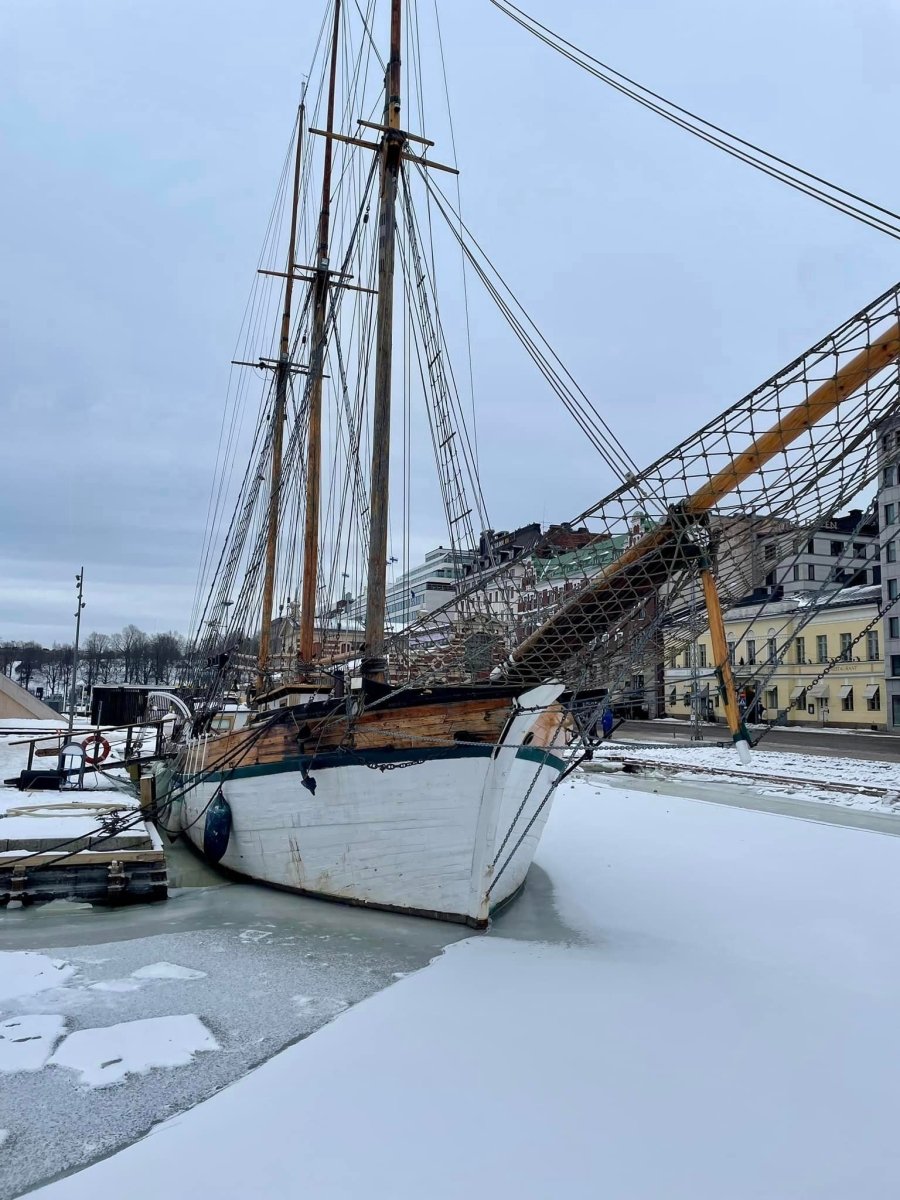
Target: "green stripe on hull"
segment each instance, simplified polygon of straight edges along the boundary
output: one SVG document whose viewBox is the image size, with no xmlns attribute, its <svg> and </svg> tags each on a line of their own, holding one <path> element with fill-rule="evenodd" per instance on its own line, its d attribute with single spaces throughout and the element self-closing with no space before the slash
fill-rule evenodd
<svg viewBox="0 0 900 1200">
<path fill-rule="evenodd" d="M 368 766 L 376 769 L 380 764 L 391 765 L 403 763 L 418 764 L 427 761 L 478 757 L 490 758 L 496 747 L 487 744 L 483 746 L 432 747 L 415 750 L 356 750 L 309 756 L 293 756 L 274 763 L 239 766 L 224 772 L 180 774 L 182 780 L 201 778 L 209 782 L 223 782 L 305 770 L 316 771 L 351 765 Z M 564 760 L 537 747 L 528 746 L 519 748 L 516 758 L 548 766 L 561 772 L 567 764 Z"/>
</svg>

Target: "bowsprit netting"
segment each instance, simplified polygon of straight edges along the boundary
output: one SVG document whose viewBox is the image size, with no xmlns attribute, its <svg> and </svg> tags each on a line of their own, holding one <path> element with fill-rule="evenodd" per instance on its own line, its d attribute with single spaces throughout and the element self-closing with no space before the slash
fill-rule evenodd
<svg viewBox="0 0 900 1200">
<path fill-rule="evenodd" d="M 764 581 L 758 542 L 775 543 L 778 561 L 788 560 L 802 541 L 804 532 L 823 525 L 868 488 L 877 474 L 877 428 L 898 405 L 900 289 L 895 286 L 754 391 L 566 526 L 550 531 L 528 560 L 485 566 L 448 606 L 413 625 L 391 644 L 395 675 L 502 679 L 524 685 L 557 677 L 574 689 L 595 685 L 611 688 L 663 659 L 662 645 L 690 642 L 705 624 L 704 607 L 691 597 L 699 571 L 711 569 L 723 604 L 748 595 Z"/>
</svg>

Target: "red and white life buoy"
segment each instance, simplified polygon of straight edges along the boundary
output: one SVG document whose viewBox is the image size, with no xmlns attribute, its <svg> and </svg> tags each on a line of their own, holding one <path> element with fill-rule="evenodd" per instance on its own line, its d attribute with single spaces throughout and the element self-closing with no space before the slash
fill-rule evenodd
<svg viewBox="0 0 900 1200">
<path fill-rule="evenodd" d="M 85 761 L 88 765 L 97 766 L 106 760 L 110 752 L 110 744 L 104 737 L 97 735 L 91 735 L 83 740 L 84 754 Z"/>
</svg>

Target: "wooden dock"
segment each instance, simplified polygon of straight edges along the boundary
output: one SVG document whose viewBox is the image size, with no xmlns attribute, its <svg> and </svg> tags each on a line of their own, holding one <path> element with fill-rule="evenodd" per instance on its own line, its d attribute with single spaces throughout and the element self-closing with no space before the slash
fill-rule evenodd
<svg viewBox="0 0 900 1200">
<path fill-rule="evenodd" d="M 59 899 L 110 905 L 122 905 L 166 899 L 168 894 L 165 850 L 159 833 L 143 812 L 136 795 L 114 790 L 65 787 L 60 790 L 3 789 L 0 810 L 0 908 L 15 904 L 30 905 Z M 57 756 L 66 732 L 55 731 L 8 743 L 22 746 L 30 769 L 35 756 Z M 132 765 L 121 760 L 105 764 L 107 772 Z M 133 749 L 130 729 L 126 742 L 126 754 Z"/>
</svg>

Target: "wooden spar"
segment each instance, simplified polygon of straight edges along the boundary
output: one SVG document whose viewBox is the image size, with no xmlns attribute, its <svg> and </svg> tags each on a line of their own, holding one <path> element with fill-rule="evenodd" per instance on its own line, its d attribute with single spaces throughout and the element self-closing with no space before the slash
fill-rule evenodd
<svg viewBox="0 0 900 1200">
<path fill-rule="evenodd" d="M 297 136 L 290 230 L 280 342 L 279 360 L 276 370 L 276 393 L 273 417 L 271 474 L 267 524 L 267 535 L 257 682 L 261 690 L 265 684 L 265 676 L 270 655 L 271 628 L 274 597 L 278 518 L 281 490 L 283 438 L 288 380 L 291 374 L 290 351 L 290 331 L 293 281 L 292 266 L 295 260 L 295 247 L 302 151 L 302 137 L 305 106 L 301 104 L 298 115 Z"/>
<path fill-rule="evenodd" d="M 700 572 L 705 602 L 708 614 L 713 653 L 714 668 L 721 688 L 727 724 L 735 742 L 742 739 L 749 742 L 749 737 L 741 717 L 734 682 L 734 678 L 727 646 L 725 627 L 715 579 L 709 567 L 704 567 Z"/>
<path fill-rule="evenodd" d="M 504 672 L 510 677 L 520 676 L 524 679 L 546 678 L 568 658 L 600 632 L 589 611 L 598 607 L 603 593 L 610 592 L 643 559 L 650 559 L 676 540 L 681 526 L 701 517 L 787 447 L 836 408 L 842 401 L 900 357 L 900 324 L 895 324 L 877 341 L 860 352 L 752 444 L 684 501 L 662 525 L 646 534 L 598 575 L 591 585 L 576 592 L 568 602 L 514 650 Z M 643 586 L 644 595 L 652 592 L 655 585 L 649 574 Z M 635 601 L 639 600 L 640 580 L 631 581 Z M 535 664 L 532 672 L 526 667 L 530 659 Z"/>
<path fill-rule="evenodd" d="M 303 563 L 298 656 L 301 663 L 310 664 L 313 660 L 318 571 L 321 480 L 321 416 L 326 334 L 325 330 L 329 278 L 330 202 L 332 171 L 333 141 L 329 136 L 325 141 L 321 202 L 315 270 L 312 351 L 310 362 L 311 385 L 309 390 L 306 488 Z M 335 0 L 332 37 L 326 129 L 330 134 L 333 130 L 341 2 Z"/>
<path fill-rule="evenodd" d="M 819 422 L 861 386 L 900 356 L 900 324 L 896 324 L 872 345 L 868 346 L 786 415 L 770 430 L 761 436 L 746 450 L 714 476 L 687 500 L 683 510 L 694 515 L 709 511 L 726 495 L 740 485 L 805 431 Z"/>
<path fill-rule="evenodd" d="M 401 97 L 401 0 L 391 0 L 391 33 L 390 56 L 386 73 L 386 131 L 381 142 L 382 162 L 379 222 L 379 270 L 376 324 L 376 361 L 373 403 L 373 441 L 370 508 L 370 530 L 365 627 L 362 670 L 367 677 L 379 681 L 385 678 L 386 667 L 383 656 L 386 592 L 390 431 L 394 271 L 396 227 L 396 202 L 400 165 L 405 139 L 400 127 Z"/>
</svg>

